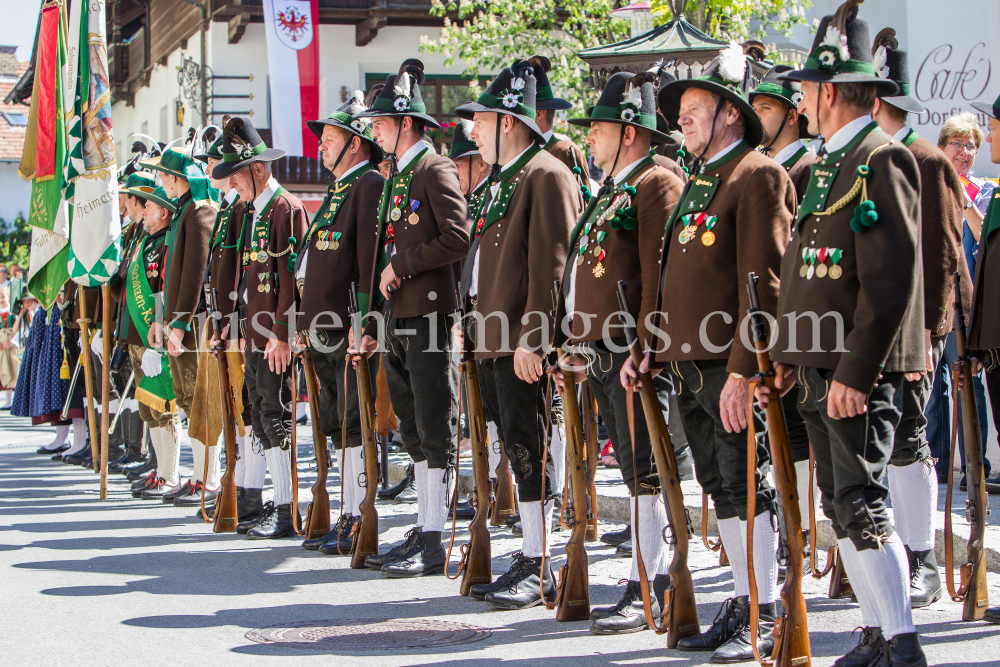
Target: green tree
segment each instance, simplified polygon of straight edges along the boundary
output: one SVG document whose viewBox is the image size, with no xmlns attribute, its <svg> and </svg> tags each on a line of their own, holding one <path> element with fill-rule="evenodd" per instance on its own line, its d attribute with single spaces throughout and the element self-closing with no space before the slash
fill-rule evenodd
<svg viewBox="0 0 1000 667">
<path fill-rule="evenodd" d="M 791 38 L 794 27 L 806 24 L 805 10 L 813 5 L 812 0 L 690 0 L 686 2 L 675 0 L 649 0 L 655 26 L 665 24 L 674 18 L 674 12 L 671 6 L 685 5 L 683 12 L 687 20 L 707 34 L 720 39 L 730 39 L 741 42 L 751 39 L 766 41 L 769 33 L 778 33 Z"/>
<path fill-rule="evenodd" d="M 17 263 L 26 274 L 28 264 L 31 236 L 30 228 L 23 214 L 19 214 L 11 224 L 0 218 L 0 262 L 6 264 Z"/>
</svg>

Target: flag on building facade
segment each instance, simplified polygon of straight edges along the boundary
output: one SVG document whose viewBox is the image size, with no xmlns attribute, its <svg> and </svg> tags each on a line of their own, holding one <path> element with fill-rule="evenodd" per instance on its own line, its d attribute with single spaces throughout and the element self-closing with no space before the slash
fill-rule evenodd
<svg viewBox="0 0 1000 667">
<path fill-rule="evenodd" d="M 318 0 L 262 0 L 268 56 L 272 146 L 285 150 L 287 155 L 316 158 L 318 154 L 318 142 L 305 123 L 319 118 L 319 23 Z"/>
</svg>

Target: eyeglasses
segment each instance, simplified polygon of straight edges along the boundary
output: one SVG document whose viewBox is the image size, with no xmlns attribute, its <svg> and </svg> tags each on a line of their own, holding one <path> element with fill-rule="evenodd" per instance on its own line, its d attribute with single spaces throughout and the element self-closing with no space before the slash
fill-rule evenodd
<svg viewBox="0 0 1000 667">
<path fill-rule="evenodd" d="M 964 148 L 968 153 L 973 154 L 978 151 L 978 147 L 974 144 L 964 144 L 957 141 L 951 141 L 946 143 L 947 146 L 951 146 L 960 151 Z"/>
</svg>

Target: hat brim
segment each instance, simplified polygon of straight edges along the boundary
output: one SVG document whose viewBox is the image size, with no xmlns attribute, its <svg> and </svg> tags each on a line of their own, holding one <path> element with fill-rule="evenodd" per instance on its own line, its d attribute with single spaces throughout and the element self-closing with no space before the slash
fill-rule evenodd
<svg viewBox="0 0 1000 667">
<path fill-rule="evenodd" d="M 449 154 L 449 159 L 453 160 L 457 160 L 466 157 L 477 155 L 481 155 L 480 151 L 478 149 L 474 150 L 461 151 L 455 154 Z"/>
<path fill-rule="evenodd" d="M 983 113 L 995 119 L 1000 120 L 1000 108 L 985 102 L 970 102 L 970 106 Z"/>
<path fill-rule="evenodd" d="M 280 149 L 269 148 L 261 153 L 250 158 L 237 162 L 231 162 L 221 161 L 212 169 L 211 178 L 217 180 L 227 178 L 255 162 L 269 162 L 277 160 L 285 155 L 285 151 Z"/>
<path fill-rule="evenodd" d="M 536 110 L 567 110 L 573 107 L 572 103 L 566 100 L 559 98 L 552 98 L 552 99 L 541 101 L 536 101 Z"/>
<path fill-rule="evenodd" d="M 925 108 L 908 95 L 899 95 L 895 96 L 881 97 L 880 100 L 907 112 L 919 114 L 924 112 Z"/>
<path fill-rule="evenodd" d="M 759 96 L 768 97 L 782 102 L 788 106 L 791 107 L 797 108 L 788 98 L 774 93 L 752 91 L 748 93 L 748 102 L 752 105 L 755 98 Z"/>
<path fill-rule="evenodd" d="M 646 126 L 618 119 L 607 119 L 601 118 L 597 119 L 589 118 L 574 118 L 566 121 L 570 124 L 582 127 L 590 127 L 593 122 L 602 122 L 622 125 L 631 126 L 639 130 L 644 130 L 650 132 L 652 136 L 651 145 L 658 145 L 668 141 L 667 135 L 660 131 Z M 590 113 L 593 107 L 589 107 L 586 113 Z"/>
<path fill-rule="evenodd" d="M 352 135 L 357 137 L 368 143 L 372 152 L 369 161 L 376 164 L 382 162 L 384 158 L 384 153 L 377 141 L 364 136 L 351 127 L 333 119 L 324 119 L 320 120 L 307 121 L 307 126 L 321 142 L 324 126 L 333 126 L 346 131 Z"/>
<path fill-rule="evenodd" d="M 533 134 L 535 140 L 544 145 L 546 141 L 543 133 L 534 121 L 521 115 L 506 110 L 488 107 L 477 102 L 471 102 L 458 107 L 455 111 L 456 115 L 465 120 L 473 120 L 474 113 L 494 113 L 512 116 L 512 117 L 525 124 Z"/>
<path fill-rule="evenodd" d="M 423 113 L 387 111 L 369 109 L 355 116 L 356 118 L 397 117 L 403 117 L 407 116 L 421 119 L 427 124 L 434 128 L 441 129 L 441 127 L 437 120 L 431 116 Z"/>
<path fill-rule="evenodd" d="M 145 200 L 150 201 L 157 205 L 167 209 L 172 213 L 176 212 L 177 206 L 173 203 L 163 199 L 151 193 L 142 196 Z"/>
<path fill-rule="evenodd" d="M 800 82 L 805 81 L 816 83 L 855 83 L 872 84 L 876 86 L 878 97 L 889 97 L 899 95 L 899 87 L 894 81 L 864 74 L 854 73 L 831 73 L 808 69 L 800 69 L 782 73 L 778 76 L 779 80 Z"/>
<path fill-rule="evenodd" d="M 661 88 L 658 97 L 659 108 L 668 122 L 674 125 L 678 125 L 680 100 L 684 92 L 691 88 L 698 88 L 718 95 L 738 108 L 745 119 L 745 133 L 743 139 L 753 148 L 758 147 L 763 135 L 762 123 L 750 104 L 744 99 L 728 88 L 710 81 L 694 79 L 686 79 L 674 81 Z"/>
<path fill-rule="evenodd" d="M 152 194 L 155 188 L 151 188 L 148 190 L 144 190 L 142 185 L 139 187 L 125 188 L 120 191 L 124 194 L 130 194 L 136 197 L 144 199 L 148 199 Z"/>
</svg>

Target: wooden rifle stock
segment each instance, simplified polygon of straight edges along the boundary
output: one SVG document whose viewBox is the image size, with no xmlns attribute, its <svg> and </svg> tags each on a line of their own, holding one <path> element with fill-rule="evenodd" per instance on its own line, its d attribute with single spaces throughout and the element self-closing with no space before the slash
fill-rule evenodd
<svg viewBox="0 0 1000 667">
<path fill-rule="evenodd" d="M 500 459 L 496 471 L 496 484 L 495 495 L 490 525 L 497 526 L 504 525 L 506 517 L 513 515 L 516 511 L 514 489 L 509 459 L 502 442 L 498 442 L 500 449 Z M 489 446 L 494 446 L 491 442 Z"/>
<path fill-rule="evenodd" d="M 582 385 L 580 390 L 585 445 L 587 493 L 591 500 L 591 505 L 587 523 L 586 542 L 598 541 L 598 526 L 596 500 L 597 496 L 595 481 L 600 448 L 599 441 L 597 418 L 598 411 L 595 397 L 589 383 L 585 381 Z"/>
<path fill-rule="evenodd" d="M 462 549 L 463 558 L 459 568 L 464 572 L 459 592 L 467 597 L 473 584 L 487 584 L 492 581 L 491 546 L 488 519 L 490 499 L 489 456 L 489 443 L 478 378 L 478 367 L 470 354 L 463 362 L 463 379 L 465 383 L 467 418 L 470 434 L 475 492 L 475 515 L 469 525 L 470 541 Z"/>
<path fill-rule="evenodd" d="M 219 321 L 217 289 L 212 288 L 209 303 L 211 310 L 209 316 L 213 329 L 213 337 L 220 340 L 220 347 L 214 349 L 219 375 L 220 397 L 224 443 L 226 454 L 226 470 L 221 480 L 220 492 L 215 503 L 213 526 L 213 533 L 236 532 L 238 522 L 237 493 L 235 482 L 235 472 L 238 455 L 236 441 L 237 427 L 234 400 L 229 373 L 229 367 L 225 341 L 221 340 Z"/>
<path fill-rule="evenodd" d="M 303 352 L 303 369 L 310 411 L 310 420 L 312 425 L 314 449 L 317 463 L 317 479 L 311 488 L 312 500 L 308 505 L 305 526 L 305 539 L 314 539 L 326 535 L 331 530 L 329 493 L 326 487 L 328 477 L 329 463 L 327 439 L 322 430 L 319 404 L 320 398 L 320 390 L 311 357 L 311 350 L 307 347 Z"/>
<path fill-rule="evenodd" d="M 775 645 L 771 656 L 775 667 L 798 667 L 811 665 L 811 653 L 804 598 L 801 591 L 804 565 L 804 546 L 795 471 L 782 404 L 775 389 L 775 371 L 768 352 L 768 338 L 756 288 L 758 277 L 752 272 L 748 275 L 749 312 L 759 370 L 758 376 L 751 380 L 751 385 L 760 383 L 771 389 L 772 395 L 766 409 L 766 423 L 774 481 L 782 502 L 781 506 L 788 534 L 788 561 L 785 581 L 780 594 L 782 605 L 782 617 L 776 621 L 774 631 Z M 763 662 L 757 652 L 756 636 L 758 620 L 757 591 L 753 566 L 753 537 L 756 506 L 756 444 L 753 425 L 753 392 L 751 390 L 748 419 L 748 464 L 747 555 L 751 601 L 750 641 L 758 661 Z"/>
<path fill-rule="evenodd" d="M 983 463 L 983 446 L 973 381 L 972 359 L 968 349 L 965 313 L 963 307 L 959 272 L 955 272 L 955 331 L 958 356 L 957 363 L 961 367 L 962 386 L 960 394 L 968 483 L 968 498 L 966 502 L 966 516 L 971 528 L 967 548 L 968 561 L 961 569 L 961 587 L 955 598 L 960 598 L 963 603 L 962 620 L 967 621 L 982 620 L 989 605 L 984 544 L 987 517 L 989 513 Z M 953 548 L 950 539 L 946 545 L 946 573 L 949 580 L 953 578 Z M 950 513 L 951 483 L 948 498 L 946 536 L 951 538 Z"/>
<path fill-rule="evenodd" d="M 584 468 L 585 448 L 583 424 L 577 400 L 576 382 L 572 368 L 566 370 L 565 362 L 570 353 L 563 349 L 559 366 L 565 381 L 563 393 L 563 409 L 566 439 L 566 463 L 568 473 L 566 483 L 570 491 L 571 504 L 566 508 L 570 511 L 571 535 L 565 546 L 566 562 L 560 573 L 560 592 L 557 604 L 556 615 L 557 621 L 575 621 L 588 619 L 590 614 L 588 563 L 585 547 L 586 535 L 591 517 L 587 475 Z"/>
<path fill-rule="evenodd" d="M 378 471 L 377 467 L 378 455 L 375 439 L 376 431 L 376 415 L 369 368 L 365 358 L 357 363 L 356 368 L 365 472 L 365 496 L 360 506 L 360 524 L 356 529 L 353 543 L 351 565 L 351 569 L 363 569 L 365 558 L 369 555 L 378 554 L 378 515 L 375 504 L 378 487 Z M 360 347 L 361 335 L 361 315 L 358 308 L 356 283 L 352 283 L 350 312 L 355 330 L 355 340 Z"/>
<path fill-rule="evenodd" d="M 641 384 L 638 390 L 650 437 L 654 460 L 668 518 L 668 528 L 672 533 L 673 542 L 672 559 L 668 571 L 672 586 L 666 591 L 660 625 L 652 617 L 650 592 L 641 557 L 641 551 L 637 551 L 641 568 L 640 581 L 647 624 L 659 634 L 667 634 L 667 647 L 673 649 L 681 638 L 700 634 L 700 628 L 692 577 L 688 565 L 690 540 L 693 534 L 680 485 L 675 454 L 650 373 L 638 373 L 643 356 L 634 327 L 629 317 L 630 310 L 624 281 L 618 281 L 619 316 L 623 324 L 631 358 Z M 633 530 L 633 548 L 639 549 L 639 535 Z"/>
</svg>

